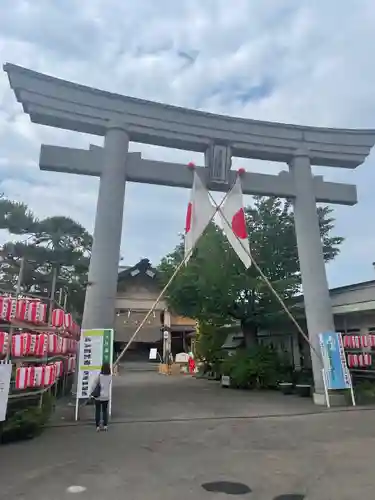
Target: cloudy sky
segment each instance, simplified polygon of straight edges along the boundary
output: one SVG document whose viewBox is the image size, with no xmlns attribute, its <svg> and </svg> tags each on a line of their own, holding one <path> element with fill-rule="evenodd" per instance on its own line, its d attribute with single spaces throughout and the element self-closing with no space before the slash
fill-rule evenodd
<svg viewBox="0 0 375 500">
<path fill-rule="evenodd" d="M 237 116 L 310 125 L 351 128 L 375 126 L 375 71 L 374 67 L 375 25 L 375 2 L 371 0 L 231 0 L 0 0 L 0 59 L 62 78 L 131 96 Z M 89 229 L 93 229 L 98 183 L 96 179 L 38 171 L 38 156 L 41 143 L 80 147 L 101 143 L 101 139 L 31 124 L 10 90 L 6 74 L 1 72 L 0 80 L 0 190 L 12 199 L 26 202 L 39 217 L 64 214 L 73 217 Z M 184 225 L 185 208 L 189 193 L 185 190 L 128 184 L 126 191 L 122 252 L 124 264 L 134 264 L 143 256 L 155 263 L 176 244 Z M 329 284 L 335 286 L 375 278 L 371 263 L 375 260 L 375 236 L 371 220 L 375 211 L 375 152 L 354 172 L 323 168 L 313 169 L 328 180 L 358 184 L 359 204 L 355 207 L 336 207 L 336 233 L 346 238 L 340 257 L 328 267 Z M 183 162 L 202 162 L 200 155 L 136 144 L 131 144 L 131 151 L 141 151 L 145 158 Z M 236 162 L 249 170 L 277 174 L 285 165 L 262 162 Z"/>
</svg>

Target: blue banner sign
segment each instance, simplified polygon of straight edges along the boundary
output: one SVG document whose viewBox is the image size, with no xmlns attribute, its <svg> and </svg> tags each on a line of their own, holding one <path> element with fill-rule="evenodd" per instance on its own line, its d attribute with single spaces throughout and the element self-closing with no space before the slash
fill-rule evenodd
<svg viewBox="0 0 375 500">
<path fill-rule="evenodd" d="M 350 373 L 347 366 L 343 343 L 341 334 L 336 332 L 324 332 L 319 335 L 320 346 L 322 355 L 327 389 L 331 390 L 350 389 L 352 386 Z"/>
</svg>

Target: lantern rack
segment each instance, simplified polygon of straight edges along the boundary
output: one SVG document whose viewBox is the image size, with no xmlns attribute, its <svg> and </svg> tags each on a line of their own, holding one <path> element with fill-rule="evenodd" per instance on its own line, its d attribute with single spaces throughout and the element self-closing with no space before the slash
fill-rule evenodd
<svg viewBox="0 0 375 500">
<path fill-rule="evenodd" d="M 8 295 L 0 295 L 0 359 L 9 359 L 14 365 L 12 376 L 10 398 L 32 396 L 40 394 L 42 399 L 43 394 L 55 387 L 55 395 L 57 391 L 57 384 L 61 379 L 64 389 L 68 376 L 75 372 L 77 344 L 80 334 L 80 327 L 73 320 L 72 315 L 59 307 L 53 308 L 54 302 L 50 303 L 50 310 L 47 320 L 47 304 L 43 302 L 41 298 Z"/>
</svg>

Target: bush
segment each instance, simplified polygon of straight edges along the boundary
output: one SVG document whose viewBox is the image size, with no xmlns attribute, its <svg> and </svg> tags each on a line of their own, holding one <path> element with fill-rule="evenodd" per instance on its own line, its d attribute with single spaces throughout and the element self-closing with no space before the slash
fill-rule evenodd
<svg viewBox="0 0 375 500">
<path fill-rule="evenodd" d="M 375 382 L 371 380 L 364 380 L 357 383 L 354 390 L 356 399 L 358 404 L 375 404 Z"/>
<path fill-rule="evenodd" d="M 221 374 L 230 376 L 231 380 L 231 384 L 235 387 L 245 389 L 255 389 L 276 388 L 279 382 L 283 379 L 286 372 L 291 368 L 284 364 L 277 353 L 272 349 L 266 346 L 256 346 L 250 349 L 238 350 L 234 355 L 230 356 L 222 362 L 221 369 Z"/>
<path fill-rule="evenodd" d="M 221 348 L 227 337 L 227 332 L 222 330 L 219 326 L 208 324 L 200 324 L 199 329 L 199 333 L 196 345 L 196 351 L 198 358 L 204 361 L 204 372 L 212 371 L 218 373 L 220 372 L 221 363 L 226 354 Z"/>
<path fill-rule="evenodd" d="M 3 423 L 0 434 L 0 443 L 4 444 L 17 441 L 31 439 L 41 433 L 45 424 L 47 423 L 54 407 L 54 397 L 46 392 L 43 396 L 42 407 L 37 406 L 25 407 L 25 401 L 20 400 L 11 406 L 8 416 L 5 422 Z M 34 400 L 34 404 L 39 404 L 39 395 L 38 398 Z M 27 404 L 31 404 L 29 400 Z"/>
</svg>

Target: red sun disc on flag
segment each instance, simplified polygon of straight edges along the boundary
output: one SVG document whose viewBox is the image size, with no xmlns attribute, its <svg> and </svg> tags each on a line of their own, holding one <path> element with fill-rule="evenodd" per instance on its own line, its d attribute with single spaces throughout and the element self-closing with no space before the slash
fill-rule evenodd
<svg viewBox="0 0 375 500">
<path fill-rule="evenodd" d="M 243 208 L 242 208 L 236 212 L 232 219 L 232 227 L 233 233 L 241 239 L 246 239 L 248 235 L 247 234 L 247 230 L 246 225 L 245 216 Z"/>
<path fill-rule="evenodd" d="M 185 229 L 185 233 L 187 233 L 191 230 L 192 216 L 192 212 L 193 206 L 191 202 L 189 202 L 187 209 L 186 218 Z"/>
</svg>

